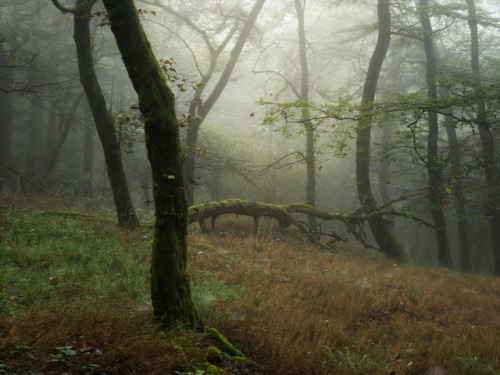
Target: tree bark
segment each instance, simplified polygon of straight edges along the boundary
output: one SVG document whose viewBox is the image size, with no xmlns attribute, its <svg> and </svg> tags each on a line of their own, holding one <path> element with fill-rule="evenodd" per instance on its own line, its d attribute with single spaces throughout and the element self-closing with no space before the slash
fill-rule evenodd
<svg viewBox="0 0 500 375">
<path fill-rule="evenodd" d="M 0 160 L 10 165 L 11 159 L 11 155 L 12 147 L 11 149 L 12 135 L 12 118 L 11 114 L 12 110 L 12 99 L 10 94 L 2 91 L 0 91 Z M 5 187 L 9 187 L 13 181 L 12 174 L 7 168 L 0 167 L 0 190 Z M 9 62 L 4 60 L 4 56 L 7 61 L 7 52 L 4 46 L 4 42 L 0 40 L 0 58 L 2 58 L 2 65 L 6 66 Z"/>
<path fill-rule="evenodd" d="M 123 167 L 120 148 L 114 125 L 114 120 L 107 108 L 105 100 L 94 69 L 91 47 L 90 27 L 89 25 L 91 8 L 97 0 L 76 0 L 74 16 L 74 39 L 76 46 L 80 76 L 80 80 L 85 91 L 89 105 L 91 109 L 99 137 L 103 148 L 107 171 L 113 194 L 119 225 L 124 227 L 133 228 L 137 227 L 139 223 L 131 199 L 127 181 Z"/>
<path fill-rule="evenodd" d="M 391 34 L 390 29 L 391 25 L 390 4 L 389 0 L 378 0 L 378 39 L 372 56 L 369 65 L 363 90 L 361 106 L 361 117 L 358 124 L 356 143 L 356 175 L 358 198 L 364 210 L 369 213 L 377 210 L 377 205 L 372 191 L 370 179 L 370 153 L 372 116 L 371 112 L 381 68 L 389 47 Z M 368 221 L 370 228 L 381 251 L 389 258 L 399 258 L 406 259 L 406 255 L 401 245 L 392 234 L 387 223 L 382 216 L 373 216 Z"/>
<path fill-rule="evenodd" d="M 189 280 L 189 276 L 186 271 L 187 243 L 187 219 L 188 207 L 184 183 L 182 150 L 180 144 L 179 129 L 176 116 L 174 95 L 168 86 L 142 27 L 137 11 L 132 0 L 103 0 L 108 16 L 113 34 L 114 34 L 126 68 L 133 85 L 139 96 L 139 105 L 145 121 L 146 144 L 153 177 L 153 190 L 155 205 L 155 220 L 151 275 L 151 294 L 154 313 L 157 320 L 168 326 L 180 323 L 191 329 L 201 324 L 197 310 L 191 298 Z"/>
<path fill-rule="evenodd" d="M 438 113 L 431 108 L 428 113 L 428 122 L 427 163 L 429 199 L 431 205 L 430 210 L 435 226 L 441 229 L 436 234 L 438 249 L 438 260 L 440 264 L 448 268 L 452 268 L 452 262 L 449 247 L 446 222 L 443 209 L 443 202 L 444 190 L 442 186 L 442 179 L 441 166 L 439 162 L 438 147 L 438 135 L 439 131 L 438 122 Z M 426 58 L 426 74 L 427 96 L 431 99 L 438 100 L 436 79 L 437 73 L 437 63 L 434 51 L 433 32 L 430 20 L 428 7 L 428 0 L 416 0 L 422 28 L 424 40 L 424 47 Z"/>
<path fill-rule="evenodd" d="M 316 202 L 316 178 L 315 155 L 315 130 L 310 118 L 308 102 L 309 98 L 309 73 L 307 57 L 304 18 L 304 8 L 299 0 L 294 0 L 298 23 L 298 33 L 301 69 L 301 75 L 300 98 L 304 103 L 302 108 L 301 119 L 303 125 L 306 133 L 306 158 L 305 156 L 307 178 L 306 187 L 306 200 L 310 205 L 315 206 Z M 316 226 L 316 216 L 308 215 L 308 223 L 309 227 L 314 230 Z"/>
<path fill-rule="evenodd" d="M 493 136 L 486 116 L 486 108 L 484 100 L 478 98 L 477 103 L 477 123 L 483 154 L 484 175 L 488 190 L 488 218 L 493 255 L 494 267 L 494 273 L 500 276 L 500 184 L 499 179 L 500 175 L 496 165 L 494 156 L 495 154 Z M 474 0 L 467 0 L 468 12 L 468 22 L 471 33 L 471 64 L 474 77 L 479 85 L 481 82 L 480 74 L 479 51 L 479 42 L 477 20 Z"/>
<path fill-rule="evenodd" d="M 45 151 L 45 156 L 44 160 L 46 165 L 47 165 L 51 153 L 54 149 L 57 141 L 58 135 L 58 125 L 59 119 L 57 106 L 55 100 L 49 99 L 49 111 L 48 109 L 49 114 L 48 118 L 46 136 L 44 149 Z M 45 178 L 48 176 L 44 176 Z"/>
<path fill-rule="evenodd" d="M 40 176 L 39 169 L 40 151 L 42 119 L 43 119 L 41 108 L 38 103 L 38 99 L 35 94 L 30 94 L 29 97 L 30 102 L 29 119 L 27 153 L 27 157 L 26 161 L 25 174 L 28 178 L 35 179 Z"/>
<path fill-rule="evenodd" d="M 390 169 L 390 161 L 387 157 L 380 161 L 379 168 L 377 169 L 378 179 L 378 188 L 382 201 L 386 202 L 390 200 L 389 186 L 387 182 Z M 382 119 L 382 126 L 380 144 L 380 153 L 384 156 L 386 149 L 390 144 L 392 142 L 393 126 L 392 120 Z"/>
<path fill-rule="evenodd" d="M 82 98 L 81 96 L 76 98 L 72 108 L 71 108 L 70 112 L 65 115 L 61 115 L 62 117 L 63 128 L 58 137 L 55 147 L 49 151 L 49 158 L 47 163 L 45 169 L 44 173 L 45 177 L 49 176 L 52 172 L 56 164 L 58 158 L 69 133 L 74 123 L 74 116 L 76 112 Z M 49 124 L 49 126 L 54 127 L 54 124 Z"/>
<path fill-rule="evenodd" d="M 449 148 L 449 156 L 451 164 L 452 179 L 451 190 L 455 198 L 455 202 L 454 206 L 458 231 L 458 236 L 460 252 L 460 269 L 465 272 L 471 272 L 472 268 L 470 256 L 469 229 L 467 218 L 464 187 L 463 178 L 464 176 L 462 168 L 462 153 L 461 146 L 458 141 L 457 135 L 452 116 L 452 109 L 444 110 L 445 114 L 445 121 L 444 125 L 446 130 Z M 449 96 L 446 89 L 440 87 L 440 98 L 444 99 Z"/>
<path fill-rule="evenodd" d="M 83 190 L 85 196 L 89 197 L 93 197 L 93 178 L 94 150 L 94 138 L 92 129 L 90 121 L 84 124 L 85 128 L 84 133 L 83 166 L 83 175 L 88 176 L 88 180 L 86 181 L 86 185 Z M 86 108 L 84 112 L 89 115 L 85 117 L 90 119 L 90 109 L 86 105 Z"/>
</svg>

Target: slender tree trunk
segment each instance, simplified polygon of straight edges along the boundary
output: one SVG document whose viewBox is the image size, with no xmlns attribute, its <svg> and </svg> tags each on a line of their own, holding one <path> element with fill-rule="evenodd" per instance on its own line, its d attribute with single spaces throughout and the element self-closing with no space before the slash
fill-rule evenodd
<svg viewBox="0 0 500 375">
<path fill-rule="evenodd" d="M 12 139 L 12 96 L 8 92 L 0 91 L 0 161 L 10 164 L 11 162 L 11 155 L 12 149 L 11 145 Z M 6 42 L 5 38 L 0 38 L 0 64 L 3 68 L 2 75 L 8 76 L 12 74 L 8 66 L 10 63 L 9 53 L 5 46 Z M 13 173 L 6 168 L 0 165 L 0 190 L 10 187 L 13 181 Z"/>
<path fill-rule="evenodd" d="M 12 135 L 12 99 L 11 94 L 0 91 L 0 160 L 10 165 L 11 159 L 11 155 L 12 147 L 11 149 Z M 13 181 L 12 172 L 3 167 L 0 166 L 0 190 L 5 187 L 9 187 Z M 3 57 L 8 55 L 4 47 L 4 43 L 0 40 L 0 54 L 3 62 Z M 4 64 L 8 64 L 6 60 Z"/>
<path fill-rule="evenodd" d="M 52 172 L 56 164 L 58 158 L 62 150 L 64 144 L 74 123 L 74 116 L 83 96 L 79 96 L 75 101 L 69 113 L 62 115 L 61 119 L 63 124 L 62 133 L 61 131 L 59 135 L 55 147 L 51 150 L 49 159 L 46 165 L 44 173 L 45 176 L 49 176 Z M 49 126 L 54 126 L 53 124 L 49 124 Z"/>
<path fill-rule="evenodd" d="M 374 197 L 372 191 L 370 179 L 370 153 L 372 116 L 371 112 L 381 68 L 389 47 L 390 41 L 390 29 L 391 25 L 390 4 L 389 0 L 378 0 L 378 40 L 369 64 L 363 91 L 361 117 L 358 124 L 356 144 L 356 175 L 358 198 L 365 211 L 369 212 L 377 210 L 377 205 Z M 392 234 L 387 224 L 381 216 L 375 216 L 368 221 L 371 230 L 382 253 L 391 258 L 402 259 L 406 259 L 406 255 L 402 247 Z"/>
<path fill-rule="evenodd" d="M 260 12 L 266 0 L 256 0 L 254 6 L 250 12 L 237 40 L 231 52 L 230 57 L 224 68 L 220 78 L 213 90 L 206 100 L 202 101 L 201 96 L 204 86 L 200 87 L 195 93 L 195 97 L 191 104 L 189 112 L 192 120 L 188 121 L 186 147 L 186 162 L 184 168 L 184 173 L 187 183 L 187 191 L 188 201 L 190 205 L 194 205 L 194 188 L 197 184 L 197 179 L 195 175 L 197 142 L 199 129 L 209 112 L 217 101 L 227 84 L 245 44 Z M 213 72 L 209 72 L 202 81 L 203 85 L 209 80 Z"/>
<path fill-rule="evenodd" d="M 44 175 L 49 176 L 52 172 L 56 164 L 58 158 L 69 133 L 73 125 L 74 124 L 72 120 L 64 119 L 60 119 L 63 124 L 62 132 L 59 135 L 55 146 L 51 152 L 47 163 L 45 168 Z"/>
<path fill-rule="evenodd" d="M 83 175 L 89 176 L 84 189 L 84 194 L 88 197 L 93 197 L 93 170 L 94 148 L 94 138 L 91 123 L 90 121 L 91 116 L 90 108 L 86 107 L 85 113 L 89 116 L 85 116 L 89 121 L 84 124 L 85 128 L 84 133 L 84 144 L 83 171 Z"/>
<path fill-rule="evenodd" d="M 46 165 L 55 146 L 57 139 L 58 119 L 57 112 L 57 107 L 54 101 L 50 99 L 49 108 L 49 113 L 47 130 L 46 134 L 45 149 L 45 163 Z"/>
<path fill-rule="evenodd" d="M 28 140 L 27 157 L 25 171 L 26 176 L 30 178 L 36 178 L 40 173 L 38 172 L 40 152 L 41 124 L 42 115 L 41 110 L 37 102 L 38 100 L 33 93 L 30 97 L 29 124 L 28 125 Z"/>
<path fill-rule="evenodd" d="M 310 118 L 308 102 L 309 98 L 309 73 L 307 57 L 304 18 L 304 9 L 300 0 L 294 0 L 298 23 L 298 34 L 300 55 L 301 73 L 300 99 L 305 103 L 302 109 L 301 118 L 306 134 L 306 170 L 307 174 L 306 193 L 306 201 L 314 207 L 316 203 L 316 178 L 315 155 L 314 144 L 315 146 L 315 130 Z M 309 227 L 314 230 L 316 226 L 316 217 L 309 215 L 308 220 Z"/>
<path fill-rule="evenodd" d="M 142 27 L 137 11 L 132 0 L 103 0 L 116 41 L 132 83 L 139 96 L 139 105 L 145 121 L 146 144 L 153 177 L 153 191 L 155 203 L 155 219 L 151 276 L 151 295 L 155 317 L 164 324 L 171 325 L 180 322 L 192 329 L 200 324 L 197 310 L 190 296 L 189 276 L 186 272 L 187 242 L 187 221 L 188 205 L 184 184 L 182 151 L 180 143 L 179 130 L 175 110 L 175 98 L 167 84 Z"/>
<path fill-rule="evenodd" d="M 195 113 L 191 120 L 188 122 L 188 126 L 186 140 L 185 152 L 186 156 L 186 160 L 184 166 L 184 171 L 186 178 L 187 199 L 190 205 L 194 205 L 194 192 L 195 188 L 198 184 L 198 180 L 195 175 L 196 165 L 197 143 L 198 135 L 200 127 L 203 122 L 201 118 L 197 117 Z"/>
<path fill-rule="evenodd" d="M 453 109 L 445 110 L 445 127 L 447 135 L 448 143 L 450 149 L 449 153 L 449 157 L 451 161 L 452 180 L 451 189 L 455 199 L 454 207 L 456 215 L 456 219 L 458 230 L 458 236 L 460 252 L 460 269 L 465 272 L 472 271 L 470 256 L 469 229 L 467 219 L 465 197 L 463 178 L 461 146 L 458 142 L 454 121 L 451 115 Z M 443 99 L 449 96 L 446 89 L 440 87 L 440 97 Z"/>
<path fill-rule="evenodd" d="M 387 182 L 387 177 L 389 173 L 390 169 L 389 170 L 390 161 L 385 157 L 380 163 L 379 167 L 377 171 L 379 183 L 378 184 L 380 196 L 383 201 L 389 201 L 390 199 L 389 186 Z M 382 122 L 382 130 L 380 144 L 380 153 L 384 156 L 386 149 L 392 141 L 392 137 L 393 127 L 392 121 L 388 121 L 384 119 Z"/>
<path fill-rule="evenodd" d="M 493 253 L 494 267 L 494 273 L 500 276 L 500 189 L 499 172 L 495 160 L 495 154 L 493 136 L 487 118 L 485 104 L 483 100 L 477 99 L 477 122 L 483 154 L 484 173 L 487 186 L 488 186 L 488 219 Z M 478 84 L 480 84 L 479 43 L 477 20 L 474 0 L 467 0 L 468 11 L 469 15 L 469 25 L 471 33 L 471 59 L 472 71 Z"/>
<path fill-rule="evenodd" d="M 107 171 L 113 194 L 119 225 L 124 227 L 133 228 L 137 227 L 139 223 L 135 213 L 130 195 L 122 161 L 120 147 L 114 125 L 114 120 L 107 108 L 105 100 L 94 69 L 91 47 L 90 29 L 89 24 L 90 19 L 89 15 L 95 1 L 77 0 L 76 5 L 77 12 L 74 16 L 74 38 L 77 51 L 80 79 L 85 91 L 89 105 L 91 109 L 101 143 L 103 148 Z"/>
<path fill-rule="evenodd" d="M 442 187 L 442 181 L 441 166 L 439 162 L 438 145 L 438 135 L 439 131 L 438 120 L 438 113 L 431 109 L 428 114 L 428 136 L 427 149 L 428 153 L 427 158 L 428 185 L 430 206 L 431 205 L 430 211 L 435 225 L 438 229 L 436 236 L 438 247 L 438 260 L 440 264 L 446 267 L 452 268 L 452 264 L 447 233 L 447 227 L 443 209 L 443 202 L 444 190 Z M 436 79 L 437 73 L 437 63 L 434 51 L 434 44 L 432 36 L 433 31 L 429 16 L 428 5 L 428 0 L 416 0 L 418 9 L 420 16 L 420 20 L 424 36 L 424 47 L 426 58 L 426 74 L 427 96 L 432 99 L 438 100 Z"/>
</svg>

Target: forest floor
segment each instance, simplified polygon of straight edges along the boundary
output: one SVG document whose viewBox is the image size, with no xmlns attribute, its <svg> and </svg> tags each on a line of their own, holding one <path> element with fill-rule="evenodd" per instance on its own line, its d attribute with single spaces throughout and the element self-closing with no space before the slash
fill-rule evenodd
<svg viewBox="0 0 500 375">
<path fill-rule="evenodd" d="M 27 202 L 19 197 L 3 196 L 0 200 L 0 374 L 92 374 L 216 374 L 215 364 L 227 373 L 298 374 L 500 374 L 500 278 L 481 275 L 466 275 L 440 268 L 430 268 L 387 261 L 377 254 L 348 244 L 339 245 L 335 253 L 322 250 L 290 234 L 282 234 L 272 221 L 265 222 L 255 234 L 252 220 L 230 216 L 218 219 L 217 233 L 207 234 L 193 227 L 190 239 L 188 266 L 192 281 L 192 294 L 206 326 L 215 328 L 259 366 L 239 366 L 209 351 L 206 336 L 179 329 L 165 332 L 153 324 L 148 281 L 152 230 L 145 227 L 132 231 L 118 229 L 115 224 L 84 217 L 68 217 L 43 214 L 47 210 L 60 209 L 111 216 L 112 212 L 92 202 L 81 202 L 70 209 L 52 201 Z M 139 212 L 143 220 L 151 218 L 146 212 Z"/>
</svg>

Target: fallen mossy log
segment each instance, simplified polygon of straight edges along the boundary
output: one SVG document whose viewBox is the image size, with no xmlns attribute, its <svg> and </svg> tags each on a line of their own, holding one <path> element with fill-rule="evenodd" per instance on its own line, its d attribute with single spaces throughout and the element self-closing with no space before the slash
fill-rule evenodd
<svg viewBox="0 0 500 375">
<path fill-rule="evenodd" d="M 215 221 L 218 216 L 225 214 L 233 214 L 253 217 L 256 229 L 258 228 L 258 219 L 261 217 L 267 217 L 275 219 L 279 222 L 280 229 L 283 230 L 293 225 L 312 242 L 317 244 L 322 247 L 329 247 L 322 243 L 315 237 L 313 232 L 304 224 L 298 221 L 287 212 L 287 207 L 292 205 L 284 206 L 259 202 L 254 202 L 236 199 L 231 199 L 218 202 L 213 202 L 191 206 L 188 211 L 189 223 L 198 222 L 200 226 L 203 230 L 208 231 L 205 223 L 206 219 L 211 218 L 212 224 L 212 229 L 215 230 Z M 295 205 L 303 205 L 299 203 Z"/>
<path fill-rule="evenodd" d="M 293 213 L 300 213 L 314 216 L 320 219 L 327 221 L 335 220 L 343 223 L 346 227 L 348 232 L 352 234 L 364 247 L 378 249 L 366 243 L 366 236 L 363 225 L 365 221 L 374 216 L 391 217 L 397 216 L 404 217 L 417 221 L 435 230 L 439 230 L 433 225 L 410 214 L 392 210 L 382 209 L 371 212 L 364 212 L 360 210 L 347 214 L 343 213 L 337 214 L 333 214 L 322 210 L 305 203 L 295 203 L 284 205 L 278 205 L 259 202 L 254 202 L 236 199 L 232 199 L 218 202 L 212 202 L 189 207 L 189 223 L 198 222 L 200 226 L 203 230 L 207 230 L 205 222 L 209 217 L 212 222 L 212 229 L 215 230 L 215 221 L 219 215 L 230 214 L 243 215 L 253 217 L 257 230 L 258 226 L 258 219 L 261 217 L 268 217 L 278 220 L 281 229 L 283 230 L 293 225 L 312 242 L 317 244 L 324 248 L 331 248 L 326 244 L 320 241 L 321 237 L 328 237 L 331 239 L 330 243 L 340 241 L 347 241 L 347 239 L 332 231 L 331 233 L 323 233 L 315 228 L 310 228 L 304 223 L 297 220 L 290 215 Z M 389 219 L 385 219 L 390 223 Z"/>
<path fill-rule="evenodd" d="M 339 220 L 343 222 L 351 233 L 366 246 L 368 246 L 364 240 L 364 235 L 358 215 L 340 214 L 332 214 L 314 207 L 306 203 L 295 203 L 284 205 L 279 205 L 260 202 L 254 202 L 236 199 L 230 199 L 224 201 L 201 204 L 189 207 L 189 223 L 193 223 L 197 222 L 203 230 L 208 231 L 206 224 L 206 220 L 210 218 L 212 230 L 215 230 L 215 222 L 218 216 L 226 214 L 231 214 L 248 216 L 253 217 L 256 230 L 258 229 L 258 219 L 261 217 L 267 217 L 277 220 L 282 231 L 293 225 L 312 242 L 331 251 L 330 245 L 319 241 L 323 235 L 330 238 L 330 242 L 347 241 L 347 239 L 332 231 L 331 233 L 324 233 L 316 231 L 316 228 L 310 228 L 304 223 L 294 218 L 291 214 L 296 213 L 308 214 L 324 220 Z"/>
<path fill-rule="evenodd" d="M 371 212 L 355 211 L 348 214 L 343 213 L 333 214 L 322 210 L 305 203 L 294 203 L 283 205 L 279 205 L 260 202 L 254 202 L 236 199 L 231 199 L 222 201 L 200 204 L 189 207 L 188 214 L 188 220 L 189 224 L 197 222 L 202 230 L 207 231 L 206 220 L 211 219 L 211 229 L 215 231 L 215 222 L 218 217 L 225 214 L 232 214 L 253 217 L 257 232 L 259 217 L 266 217 L 278 220 L 281 231 L 293 226 L 312 242 L 323 248 L 330 249 L 330 244 L 340 241 L 348 241 L 346 238 L 334 232 L 326 233 L 319 231 L 315 228 L 310 228 L 304 223 L 294 218 L 291 214 L 298 213 L 312 215 L 325 221 L 337 220 L 343 223 L 349 232 L 365 247 L 378 249 L 367 243 L 363 225 L 365 221 L 374 216 L 390 217 L 402 216 L 419 222 L 433 229 L 438 230 L 435 226 L 410 214 L 391 210 L 382 209 Z M 116 222 L 115 218 L 104 217 L 95 215 L 63 211 L 45 211 L 44 214 L 89 218 L 109 222 Z M 145 226 L 153 226 L 153 221 L 140 223 Z M 328 244 L 319 240 L 326 237 L 331 239 Z"/>
<path fill-rule="evenodd" d="M 212 222 L 212 229 L 215 229 L 215 221 L 218 216 L 225 214 L 233 214 L 253 217 L 256 224 L 259 217 L 267 217 L 277 219 L 280 225 L 280 228 L 284 229 L 288 227 L 294 220 L 287 212 L 284 206 L 259 202 L 254 202 L 235 199 L 231 199 L 218 202 L 213 202 L 201 204 L 189 207 L 188 213 L 189 223 L 198 222 L 201 228 L 207 230 L 205 223 L 206 219 L 211 218 Z"/>
</svg>

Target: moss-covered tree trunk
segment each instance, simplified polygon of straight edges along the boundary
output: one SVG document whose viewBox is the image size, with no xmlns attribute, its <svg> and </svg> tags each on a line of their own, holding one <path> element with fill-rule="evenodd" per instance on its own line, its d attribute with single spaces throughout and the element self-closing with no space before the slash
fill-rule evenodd
<svg viewBox="0 0 500 375">
<path fill-rule="evenodd" d="M 381 68 L 389 47 L 390 41 L 390 29 L 391 25 L 390 4 L 389 0 L 378 0 L 378 39 L 372 56 L 369 65 L 363 90 L 361 118 L 358 124 L 356 144 L 356 174 L 358 197 L 362 206 L 366 212 L 372 212 L 377 210 L 377 205 L 372 191 L 370 177 L 370 157 L 371 129 L 372 117 L 371 112 Z M 373 216 L 368 221 L 371 230 L 382 253 L 391 258 L 406 258 L 403 248 L 392 234 L 387 224 L 382 216 Z"/>
<path fill-rule="evenodd" d="M 438 249 L 438 260 L 440 264 L 446 267 L 452 268 L 452 263 L 448 239 L 446 222 L 443 209 L 443 200 L 444 192 L 442 180 L 441 166 L 439 162 L 438 145 L 438 113 L 431 108 L 428 114 L 427 164 L 430 210 L 435 226 L 440 229 L 436 234 Z M 430 99 L 437 100 L 437 63 L 434 50 L 433 33 L 432 26 L 430 21 L 428 0 L 416 0 L 418 10 L 423 33 L 423 39 L 426 58 L 426 75 L 427 95 Z"/>
<path fill-rule="evenodd" d="M 189 280 L 189 276 L 186 272 L 187 242 L 187 217 L 188 207 L 184 183 L 183 168 L 183 160 L 177 120 L 174 106 L 175 102 L 174 95 L 168 86 L 142 27 L 133 0 L 103 0 L 114 36 L 130 78 L 139 97 L 139 105 L 145 120 L 146 144 L 152 170 L 156 220 L 154 230 L 153 251 L 151 273 L 151 294 L 155 317 L 165 325 L 181 323 L 190 328 L 196 327 L 199 322 L 197 310 L 191 298 Z"/>
</svg>

